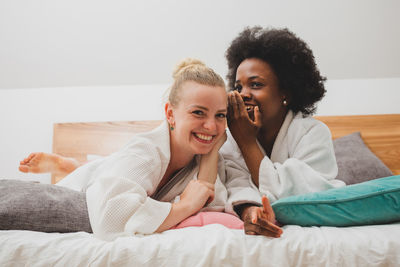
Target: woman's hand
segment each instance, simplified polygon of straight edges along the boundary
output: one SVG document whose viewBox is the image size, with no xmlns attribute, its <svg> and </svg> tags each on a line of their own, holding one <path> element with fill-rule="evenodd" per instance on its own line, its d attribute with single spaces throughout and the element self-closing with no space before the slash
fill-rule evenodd
<svg viewBox="0 0 400 267">
<path fill-rule="evenodd" d="M 231 133 L 242 153 L 243 157 L 250 172 L 253 183 L 258 187 L 259 183 L 259 167 L 264 155 L 257 142 L 257 134 L 262 125 L 261 114 L 257 106 L 254 109 L 254 121 L 250 118 L 248 113 L 247 113 L 245 105 L 240 95 L 237 91 L 228 93 L 228 125 Z"/>
<path fill-rule="evenodd" d="M 276 225 L 275 215 L 267 197 L 263 195 L 262 200 L 263 207 L 251 206 L 244 209 L 242 213 L 242 219 L 244 222 L 244 229 L 246 234 L 253 235 L 262 235 L 270 237 L 280 237 L 283 231 L 280 227 Z"/>
<path fill-rule="evenodd" d="M 226 140 L 227 136 L 226 132 L 221 136 L 219 137 L 211 151 L 207 154 L 203 155 L 201 155 L 201 157 L 198 176 L 198 180 L 204 181 L 209 183 L 214 184 L 217 178 L 218 168 L 218 156 L 219 156 L 218 152 Z"/>
<path fill-rule="evenodd" d="M 210 152 L 208 153 L 218 153 L 219 150 L 223 145 L 227 139 L 227 135 L 226 130 L 223 135 L 221 135 L 214 145 L 214 146 Z"/>
<path fill-rule="evenodd" d="M 241 96 L 237 91 L 233 91 L 228 94 L 228 125 L 231 133 L 234 138 L 240 147 L 241 146 L 246 144 L 249 142 L 255 141 L 257 137 L 257 134 L 262 125 L 261 118 L 261 114 L 257 106 L 254 109 L 254 121 L 250 118 L 245 105 Z"/>
<path fill-rule="evenodd" d="M 160 233 L 176 225 L 185 219 L 199 211 L 203 207 L 204 207 L 208 200 L 214 198 L 214 185 L 204 181 L 195 180 L 191 180 L 186 187 L 182 194 L 181 193 L 180 200 L 176 203 L 172 204 L 170 212 L 162 224 L 157 228 L 156 232 Z"/>
<path fill-rule="evenodd" d="M 197 212 L 207 204 L 205 203 L 211 202 L 214 198 L 214 184 L 210 183 L 206 181 L 198 180 L 191 180 L 186 187 L 183 192 L 180 196 L 179 204 L 183 205 L 189 210 L 191 215 Z"/>
</svg>

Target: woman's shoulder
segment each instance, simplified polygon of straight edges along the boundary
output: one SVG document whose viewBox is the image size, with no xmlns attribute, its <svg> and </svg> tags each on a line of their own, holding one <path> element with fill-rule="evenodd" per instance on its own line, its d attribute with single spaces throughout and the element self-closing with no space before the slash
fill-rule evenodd
<svg viewBox="0 0 400 267">
<path fill-rule="evenodd" d="M 300 112 L 298 112 L 294 117 L 291 124 L 289 128 L 289 131 L 301 131 L 305 133 L 309 132 L 310 130 L 330 133 L 329 129 L 323 122 L 316 119 L 311 116 L 305 116 Z"/>
<path fill-rule="evenodd" d="M 117 154 L 124 155 L 134 155 L 138 156 L 142 158 L 151 158 L 155 156 L 154 154 L 158 154 L 161 158 L 165 158 L 169 159 L 170 150 L 169 137 L 169 133 L 168 126 L 163 123 L 152 131 L 136 134 L 135 134 L 125 146 L 117 152 Z"/>
<path fill-rule="evenodd" d="M 311 116 L 305 116 L 299 111 L 294 117 L 288 129 L 288 137 L 296 139 L 302 139 L 307 136 L 313 139 L 318 140 L 331 140 L 331 133 L 328 127 L 322 122 L 316 119 Z"/>
<path fill-rule="evenodd" d="M 134 134 L 130 140 L 126 145 L 126 147 L 133 147 L 141 144 L 145 144 L 146 146 L 153 147 L 157 147 L 162 146 L 167 143 L 169 149 L 169 133 L 168 126 L 164 121 L 163 123 L 154 129 L 150 131 Z"/>
</svg>

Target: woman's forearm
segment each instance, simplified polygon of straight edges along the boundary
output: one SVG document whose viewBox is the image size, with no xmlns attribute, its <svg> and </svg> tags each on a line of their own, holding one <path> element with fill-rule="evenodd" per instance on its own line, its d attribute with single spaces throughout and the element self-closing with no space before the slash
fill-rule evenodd
<svg viewBox="0 0 400 267">
<path fill-rule="evenodd" d="M 155 232 L 160 233 L 171 228 L 179 223 L 188 217 L 192 215 L 192 213 L 189 208 L 185 206 L 185 204 L 181 202 L 177 202 L 172 204 L 170 212 L 162 224 L 161 224 Z"/>
<path fill-rule="evenodd" d="M 253 142 L 248 144 L 240 146 L 239 146 L 246 164 L 250 172 L 253 183 L 258 187 L 259 185 L 259 170 L 262 159 L 263 160 L 264 156 L 262 152 L 257 143 L 258 142 Z"/>
<path fill-rule="evenodd" d="M 214 197 L 214 185 L 209 183 L 205 181 L 195 180 L 191 180 L 187 185 L 185 189 L 180 196 L 179 202 L 172 204 L 171 209 L 168 215 L 161 225 L 157 228 L 156 232 L 162 232 L 169 229 L 200 210 L 206 204 L 207 200 Z"/>
<path fill-rule="evenodd" d="M 225 132 L 224 135 L 219 138 L 217 142 L 209 153 L 201 156 L 200 164 L 199 169 L 198 179 L 204 181 L 214 184 L 216 180 L 218 171 L 219 150 L 225 142 L 227 138 L 227 134 Z"/>
<path fill-rule="evenodd" d="M 210 152 L 209 154 L 203 155 L 201 157 L 199 169 L 198 178 L 199 180 L 206 181 L 212 184 L 214 184 L 216 180 L 218 169 L 218 152 Z"/>
</svg>

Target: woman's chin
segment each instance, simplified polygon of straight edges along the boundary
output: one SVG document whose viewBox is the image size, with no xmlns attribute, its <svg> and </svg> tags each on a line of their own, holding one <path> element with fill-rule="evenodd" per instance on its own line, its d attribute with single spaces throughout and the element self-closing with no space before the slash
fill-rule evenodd
<svg viewBox="0 0 400 267">
<path fill-rule="evenodd" d="M 202 155 L 207 154 L 211 151 L 212 147 L 213 147 L 212 144 L 206 144 L 208 145 L 203 144 L 199 144 L 194 146 L 193 145 L 193 150 L 195 153 L 193 154 L 198 154 Z"/>
<path fill-rule="evenodd" d="M 197 152 L 195 154 L 203 155 L 207 154 L 211 151 L 211 147 L 210 149 L 197 149 Z"/>
</svg>

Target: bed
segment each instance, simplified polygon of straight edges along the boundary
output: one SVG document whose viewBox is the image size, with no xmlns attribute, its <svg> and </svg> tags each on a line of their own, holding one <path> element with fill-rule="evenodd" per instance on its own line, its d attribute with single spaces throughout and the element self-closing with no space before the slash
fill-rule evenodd
<svg viewBox="0 0 400 267">
<path fill-rule="evenodd" d="M 233 230 L 217 224 L 172 230 L 160 234 L 119 238 L 111 242 L 102 241 L 85 232 L 63 233 L 47 233 L 31 231 L 14 230 L 0 231 L 0 266 L 7 266 L 224 266 L 400 266 L 400 223 L 346 227 L 304 227 L 293 225 L 283 226 L 284 233 L 280 239 L 244 235 L 243 230 Z M 145 131 L 156 127 L 161 121 L 137 121 L 129 122 L 61 123 L 54 125 L 53 152 L 76 158 L 83 162 L 112 153 L 128 141 L 134 133 Z M 400 175 L 400 113 L 389 115 L 335 116 L 315 117 L 327 124 L 331 131 L 334 139 L 359 131 L 367 147 L 396 175 Z M 52 176 L 52 183 L 59 181 L 63 177 Z"/>
</svg>

